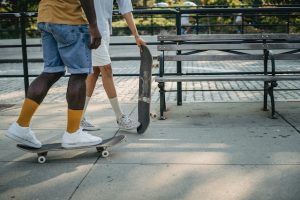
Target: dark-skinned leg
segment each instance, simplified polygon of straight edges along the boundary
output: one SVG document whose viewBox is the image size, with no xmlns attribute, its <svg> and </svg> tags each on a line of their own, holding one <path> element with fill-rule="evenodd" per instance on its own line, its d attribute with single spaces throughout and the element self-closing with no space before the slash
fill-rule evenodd
<svg viewBox="0 0 300 200">
<path fill-rule="evenodd" d="M 25 127 L 29 127 L 29 126 L 31 119 L 39 105 L 40 105 L 47 94 L 52 85 L 64 75 L 64 73 L 46 73 L 44 72 L 41 74 L 31 83 L 27 93 L 27 95 L 25 99 L 18 119 L 17 122 L 20 126 Z"/>
<path fill-rule="evenodd" d="M 73 133 L 77 131 L 80 127 L 80 123 L 81 117 L 83 113 L 84 103 L 85 105 L 86 91 L 86 80 L 87 74 L 72 74 L 69 79 L 67 92 L 66 97 L 68 104 L 68 115 L 67 132 L 69 133 Z"/>
</svg>

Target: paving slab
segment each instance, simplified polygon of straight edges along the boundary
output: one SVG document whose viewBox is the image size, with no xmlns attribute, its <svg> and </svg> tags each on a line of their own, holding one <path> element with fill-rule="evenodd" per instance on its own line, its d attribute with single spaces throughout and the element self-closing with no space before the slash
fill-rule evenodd
<svg viewBox="0 0 300 200">
<path fill-rule="evenodd" d="M 176 103 L 167 103 L 167 112 L 164 113 L 164 116 L 168 119 L 164 120 L 160 120 L 154 119 L 158 126 L 159 125 L 166 126 L 172 124 L 172 126 L 198 127 L 202 128 L 209 127 L 251 127 L 280 126 L 288 126 L 282 118 L 278 117 L 278 119 L 271 119 L 271 111 L 262 111 L 262 102 L 238 102 L 218 103 L 199 102 L 195 103 L 185 103 L 181 106 L 177 106 Z M 159 115 L 159 104 L 152 104 L 152 112 Z M 287 102 L 282 108 L 290 109 L 287 107 L 291 104 Z M 294 102 L 294 107 L 300 106 L 300 102 Z M 294 110 L 296 115 L 300 116 L 298 111 Z M 281 107 L 277 109 L 279 113 L 281 108 Z"/>
<path fill-rule="evenodd" d="M 300 194 L 298 187 L 300 183 L 299 166 L 287 165 L 289 166 L 247 165 L 243 166 L 229 165 L 197 165 L 175 164 L 161 163 L 163 164 L 136 165 L 138 164 L 120 164 L 116 165 L 108 164 L 96 164 L 95 167 L 72 196 L 72 200 L 91 199 L 108 199 L 121 200 L 125 199 L 138 200 L 154 199 L 165 200 L 175 199 L 180 200 L 211 199 L 218 200 L 229 199 L 239 199 L 248 200 L 252 199 L 277 200 L 282 199 L 297 200 Z"/>
<path fill-rule="evenodd" d="M 25 200 L 42 199 L 56 200 L 68 199 L 72 194 L 94 164 L 88 163 L 49 163 L 46 165 L 42 165 L 30 162 L 1 162 L 0 169 L 1 173 L 0 184 L 0 199 L 20 199 Z"/>
<path fill-rule="evenodd" d="M 298 102 L 290 102 L 292 103 L 286 102 L 280 102 L 277 104 L 278 112 L 282 118 L 283 118 L 287 121 L 292 125 L 295 126 L 296 129 L 300 131 L 300 103 Z M 286 105 L 287 103 L 288 105 L 288 106 Z"/>
</svg>

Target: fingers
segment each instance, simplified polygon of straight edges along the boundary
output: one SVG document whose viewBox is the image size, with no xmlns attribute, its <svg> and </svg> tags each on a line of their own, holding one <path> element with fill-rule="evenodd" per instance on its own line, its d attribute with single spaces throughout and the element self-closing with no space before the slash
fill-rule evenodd
<svg viewBox="0 0 300 200">
<path fill-rule="evenodd" d="M 98 29 L 97 25 L 90 25 L 89 28 L 91 39 L 89 47 L 91 49 L 96 49 L 100 46 L 101 42 L 101 35 Z"/>
<path fill-rule="evenodd" d="M 92 49 L 97 49 L 101 44 L 101 36 L 99 39 L 98 37 L 96 38 L 92 37 L 91 42 L 89 48 Z"/>
<path fill-rule="evenodd" d="M 144 45 L 145 47 L 146 43 L 143 39 L 139 38 L 137 39 L 136 40 L 136 44 L 140 47 L 142 45 Z"/>
</svg>

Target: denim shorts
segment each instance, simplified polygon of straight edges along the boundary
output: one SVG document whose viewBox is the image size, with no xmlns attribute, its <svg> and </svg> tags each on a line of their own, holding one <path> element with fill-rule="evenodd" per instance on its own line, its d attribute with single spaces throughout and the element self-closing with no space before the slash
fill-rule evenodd
<svg viewBox="0 0 300 200">
<path fill-rule="evenodd" d="M 88 25 L 66 25 L 62 24 L 42 23 L 38 23 L 38 27 L 41 32 L 43 50 L 44 68 L 43 72 L 51 73 L 64 72 L 67 67 L 67 72 L 71 74 L 78 74 L 91 73 L 92 69 L 91 56 L 91 51 L 88 47 L 90 40 L 90 36 L 88 28 Z"/>
</svg>

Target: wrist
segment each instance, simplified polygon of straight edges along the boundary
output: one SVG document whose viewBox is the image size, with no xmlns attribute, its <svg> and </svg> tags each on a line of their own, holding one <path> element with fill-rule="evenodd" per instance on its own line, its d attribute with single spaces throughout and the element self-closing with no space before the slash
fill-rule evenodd
<svg viewBox="0 0 300 200">
<path fill-rule="evenodd" d="M 89 23 L 89 26 L 92 28 L 98 28 L 97 25 L 97 23 Z"/>
</svg>

